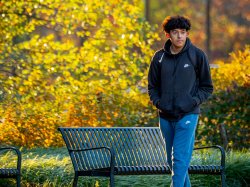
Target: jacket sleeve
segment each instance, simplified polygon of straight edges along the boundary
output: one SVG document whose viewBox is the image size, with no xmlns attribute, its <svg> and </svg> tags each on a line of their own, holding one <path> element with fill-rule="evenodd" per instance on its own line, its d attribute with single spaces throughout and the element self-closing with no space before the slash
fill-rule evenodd
<svg viewBox="0 0 250 187">
<path fill-rule="evenodd" d="M 198 89 L 194 97 L 195 101 L 196 101 L 197 105 L 199 105 L 208 99 L 208 97 L 212 94 L 213 90 L 213 86 L 211 77 L 210 68 L 206 54 L 202 51 L 201 50 L 198 56 L 198 77 L 199 81 L 198 85 Z"/>
<path fill-rule="evenodd" d="M 157 104 L 160 99 L 160 81 L 161 73 L 160 75 L 161 69 L 159 59 L 159 52 L 156 52 L 151 60 L 151 61 L 148 74 L 148 92 L 151 102 L 152 100 L 153 105 L 157 107 Z"/>
</svg>

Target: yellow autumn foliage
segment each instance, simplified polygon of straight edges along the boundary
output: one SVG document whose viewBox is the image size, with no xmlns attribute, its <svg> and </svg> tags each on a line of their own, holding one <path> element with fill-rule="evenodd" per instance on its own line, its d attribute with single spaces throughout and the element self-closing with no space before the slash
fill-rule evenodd
<svg viewBox="0 0 250 187">
<path fill-rule="evenodd" d="M 249 86 L 250 82 L 250 45 L 246 46 L 244 50 L 232 52 L 230 56 L 229 62 L 218 61 L 214 62 L 218 65 L 218 68 L 214 68 L 211 72 L 214 83 L 215 89 L 216 92 L 229 89 L 233 89 L 233 87 L 238 86 L 243 86 L 248 84 Z"/>
<path fill-rule="evenodd" d="M 2 0 L 1 7 L 7 13 L 0 15 L 2 19 L 0 26 L 0 37 L 4 39 L 0 41 L 0 143 L 29 147 L 40 147 L 63 146 L 62 138 L 57 130 L 58 126 L 89 126 L 93 127 L 102 126 L 110 127 L 115 126 L 148 126 L 157 125 L 157 113 L 150 103 L 147 93 L 147 73 L 150 61 L 153 54 L 152 44 L 159 39 L 158 35 L 154 32 L 154 28 L 142 18 L 142 0 L 125 1 L 117 0 L 102 1 L 98 0 L 75 0 L 61 2 L 45 0 L 40 2 L 23 0 L 17 1 Z M 212 69 L 212 73 L 216 91 L 230 89 L 234 84 L 244 85 L 249 83 L 249 45 L 245 50 L 230 54 L 232 59 L 229 63 L 217 62 L 220 68 Z"/>
<path fill-rule="evenodd" d="M 141 124 L 146 117 L 145 113 L 149 110 L 149 106 L 144 104 L 148 101 L 147 95 L 138 89 L 141 85 L 147 71 L 148 64 L 153 53 L 151 46 L 154 40 L 158 39 L 158 35 L 153 32 L 153 28 L 142 17 L 142 1 L 138 0 L 125 1 L 117 0 L 102 1 L 98 0 L 73 0 L 69 2 L 49 1 L 13 1 L 3 0 L 0 6 L 5 13 L 1 14 L 0 35 L 2 39 L 0 45 L 0 143 L 29 147 L 45 147 L 62 145 L 62 139 L 56 128 L 60 126 L 124 126 Z"/>
</svg>

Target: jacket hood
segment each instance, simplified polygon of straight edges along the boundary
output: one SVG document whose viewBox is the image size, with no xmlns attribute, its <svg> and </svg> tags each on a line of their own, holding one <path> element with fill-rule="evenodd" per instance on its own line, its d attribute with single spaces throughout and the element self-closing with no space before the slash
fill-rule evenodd
<svg viewBox="0 0 250 187">
<path fill-rule="evenodd" d="M 164 48 L 164 51 L 169 55 L 174 55 L 172 54 L 171 54 L 170 47 L 172 44 L 171 40 L 169 39 L 168 39 L 165 44 L 163 50 Z M 188 38 L 186 38 L 186 42 L 183 48 L 182 49 L 177 55 L 184 52 L 188 50 L 188 48 L 192 45 L 190 39 Z"/>
</svg>

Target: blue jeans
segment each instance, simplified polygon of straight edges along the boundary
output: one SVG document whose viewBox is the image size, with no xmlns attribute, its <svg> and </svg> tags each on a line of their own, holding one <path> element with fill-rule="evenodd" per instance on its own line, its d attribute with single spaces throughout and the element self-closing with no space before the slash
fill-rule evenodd
<svg viewBox="0 0 250 187">
<path fill-rule="evenodd" d="M 189 187 L 191 186 L 188 174 L 188 169 L 191 159 L 192 153 L 194 146 L 195 132 L 198 120 L 198 114 L 191 114 L 185 116 L 177 122 L 172 122 L 162 118 L 161 117 L 159 122 L 161 131 L 166 143 L 167 161 L 171 169 L 172 174 L 172 178 L 171 187 Z"/>
</svg>

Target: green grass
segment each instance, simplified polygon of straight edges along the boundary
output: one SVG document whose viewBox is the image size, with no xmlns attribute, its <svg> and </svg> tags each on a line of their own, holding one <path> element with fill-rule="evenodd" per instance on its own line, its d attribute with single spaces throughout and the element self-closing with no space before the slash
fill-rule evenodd
<svg viewBox="0 0 250 187">
<path fill-rule="evenodd" d="M 71 161 L 65 148 L 51 148 L 49 149 L 38 149 L 26 150 L 22 149 L 22 187 L 71 187 L 72 185 L 74 173 Z M 230 187 L 243 187 L 250 183 L 250 155 L 249 151 L 244 151 L 238 152 L 234 151 L 226 153 L 227 159 L 226 165 L 227 185 Z M 170 185 L 170 175 L 148 175 L 146 176 L 115 176 L 115 183 L 117 187 L 125 187 L 129 186 L 140 187 L 155 187 L 153 186 L 166 187 Z M 220 186 L 220 177 L 211 175 L 191 175 L 191 179 L 192 187 L 215 187 Z M 219 155 L 213 151 L 195 151 L 192 160 L 192 164 L 203 164 L 218 163 L 218 159 Z M 90 187 L 105 187 L 109 186 L 109 182 L 108 178 L 79 177 L 79 186 Z M 10 160 L 11 155 L 9 154 L 0 157 L 0 165 L 13 165 L 15 160 Z M 0 187 L 10 187 L 15 186 L 15 180 L 9 179 L 0 179 Z"/>
</svg>

